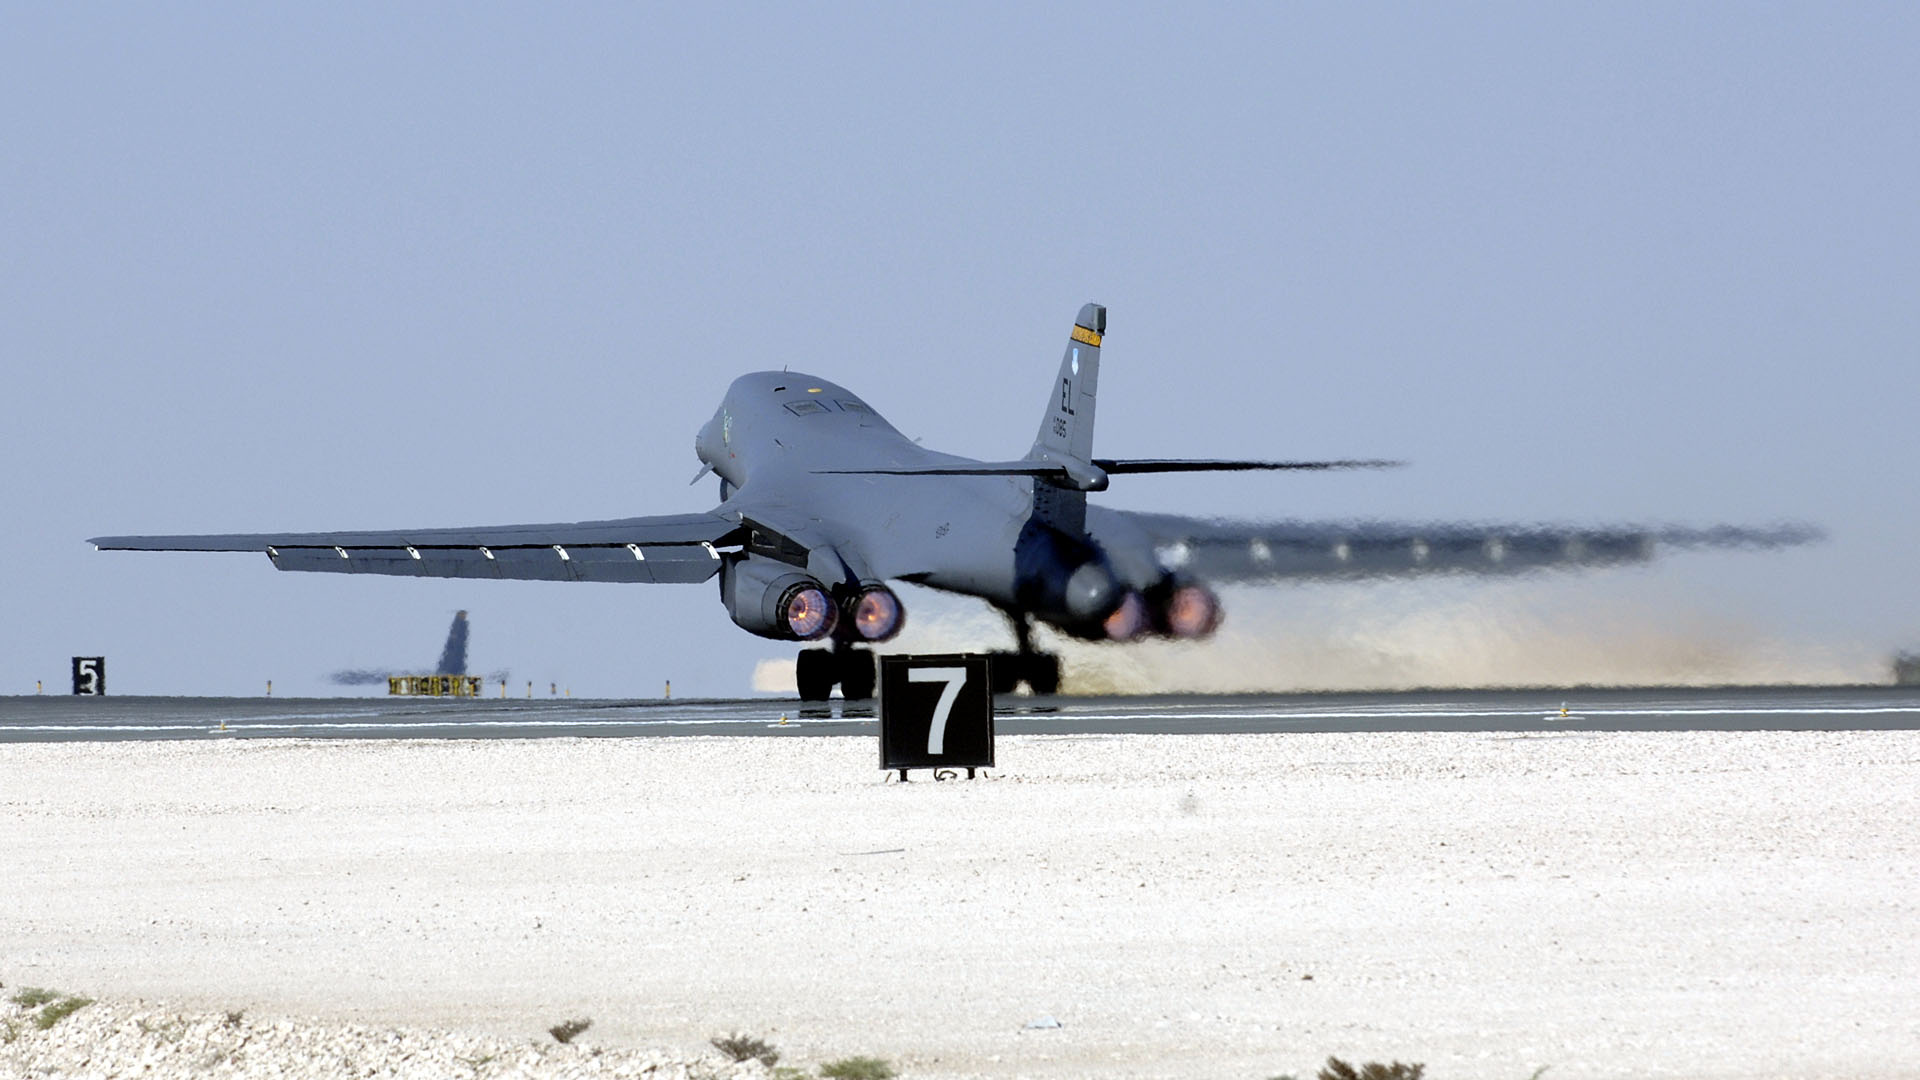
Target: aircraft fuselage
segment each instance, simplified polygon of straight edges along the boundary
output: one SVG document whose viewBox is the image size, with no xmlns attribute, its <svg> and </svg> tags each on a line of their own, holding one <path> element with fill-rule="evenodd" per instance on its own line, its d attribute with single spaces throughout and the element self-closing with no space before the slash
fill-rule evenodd
<svg viewBox="0 0 1920 1080">
<path fill-rule="evenodd" d="M 861 470 L 965 467 L 978 461 L 926 449 L 905 437 L 854 392 L 823 378 L 799 372 L 758 372 L 737 379 L 696 440 L 696 453 L 722 480 L 725 499 L 715 513 L 801 524 L 792 547 L 809 551 L 808 570 L 842 595 L 864 583 L 899 579 L 983 599 L 1010 613 L 1031 615 L 1081 637 L 1107 637 L 1105 623 L 1134 591 L 1153 588 L 1161 576 L 1149 553 L 1130 562 L 1153 570 L 1150 580 L 1123 580 L 1100 545 L 1085 534 L 1035 519 L 1033 478 L 1000 475 L 891 475 L 855 472 Z"/>
</svg>

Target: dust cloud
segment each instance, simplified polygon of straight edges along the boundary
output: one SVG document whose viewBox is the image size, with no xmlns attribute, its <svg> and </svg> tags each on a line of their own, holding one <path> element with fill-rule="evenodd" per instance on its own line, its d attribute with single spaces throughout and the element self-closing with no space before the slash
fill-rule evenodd
<svg viewBox="0 0 1920 1080">
<path fill-rule="evenodd" d="M 1861 643 L 1812 643 L 1769 632 L 1734 614 L 1690 609 L 1684 598 L 1643 596 L 1647 590 L 1602 590 L 1522 579 L 1508 582 L 1453 581 L 1224 590 L 1226 621 L 1213 639 L 1200 643 L 1151 640 L 1120 646 L 1075 641 L 1041 630 L 1036 643 L 1063 656 L 1063 692 L 1076 694 L 1229 693 L 1470 687 L 1823 684 L 1884 683 L 1891 678 L 1884 655 Z M 969 611 L 958 600 L 917 595 L 908 631 L 885 651 L 936 652 L 1011 648 L 1006 620 L 991 611 Z"/>
</svg>

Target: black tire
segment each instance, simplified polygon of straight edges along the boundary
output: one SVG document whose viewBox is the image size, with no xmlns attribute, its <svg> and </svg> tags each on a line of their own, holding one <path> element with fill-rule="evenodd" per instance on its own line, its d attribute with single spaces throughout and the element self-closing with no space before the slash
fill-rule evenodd
<svg viewBox="0 0 1920 1080">
<path fill-rule="evenodd" d="M 796 681 L 800 699 L 804 701 L 827 701 L 837 680 L 833 654 L 828 649 L 807 649 L 799 653 L 796 664 Z"/>
<path fill-rule="evenodd" d="M 1012 693 L 1021 681 L 1023 665 L 1019 654 L 1010 652 L 993 652 L 988 654 L 989 664 L 989 680 L 991 693 L 995 695 L 1003 695 Z"/>
<path fill-rule="evenodd" d="M 1035 695 L 1052 695 L 1058 693 L 1060 678 L 1060 665 L 1058 656 L 1050 654 L 1034 654 L 1024 658 L 1024 680 Z"/>
<path fill-rule="evenodd" d="M 843 697 L 848 701 L 873 699 L 876 679 L 876 667 L 874 655 L 870 650 L 849 648 L 835 653 L 839 668 L 839 679 Z"/>
</svg>

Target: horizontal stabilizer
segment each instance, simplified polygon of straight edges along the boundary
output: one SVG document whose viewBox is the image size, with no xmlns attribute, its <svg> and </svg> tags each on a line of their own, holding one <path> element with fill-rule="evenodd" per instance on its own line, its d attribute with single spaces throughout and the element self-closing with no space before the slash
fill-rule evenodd
<svg viewBox="0 0 1920 1080">
<path fill-rule="evenodd" d="M 1025 476 L 1048 477 L 1064 476 L 1066 471 L 1062 466 L 1044 461 L 1021 460 L 1001 462 L 969 462 L 956 464 L 901 467 L 876 467 L 853 469 L 828 469 L 814 470 L 816 474 L 955 476 Z"/>
<path fill-rule="evenodd" d="M 1401 461 L 1372 459 L 1314 461 L 1259 461 L 1212 459 L 1156 459 L 1093 459 L 1091 465 L 1108 474 L 1135 474 L 1236 471 L 1310 471 L 1399 468 L 1407 464 Z M 1064 465 L 1044 460 L 1025 459 L 1005 462 L 981 462 L 903 467 L 876 467 L 856 469 L 822 469 L 814 472 L 826 474 L 957 476 L 961 475 L 1063 477 L 1071 473 Z"/>
<path fill-rule="evenodd" d="M 1092 464 L 1110 474 L 1133 474 L 1235 471 L 1312 471 L 1397 468 L 1406 466 L 1402 461 L 1374 459 L 1311 461 L 1255 461 L 1200 459 L 1096 459 Z"/>
</svg>

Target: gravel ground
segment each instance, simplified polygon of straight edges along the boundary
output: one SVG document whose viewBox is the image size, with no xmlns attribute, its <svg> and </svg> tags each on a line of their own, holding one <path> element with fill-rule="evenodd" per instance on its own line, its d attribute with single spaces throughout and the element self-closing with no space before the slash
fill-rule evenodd
<svg viewBox="0 0 1920 1080">
<path fill-rule="evenodd" d="M 275 1077 L 326 1080 L 347 1077 L 430 1077 L 487 1080 L 534 1077 L 568 1080 L 594 1078 L 645 1078 L 649 1080 L 767 1080 L 772 1074 L 756 1060 L 736 1065 L 715 1053 L 698 1055 L 599 1047 L 581 1036 L 568 1045 L 469 1033 L 342 1024 L 313 1019 L 258 1019 L 239 1011 L 193 1014 L 146 1002 L 91 1002 L 44 1030 L 36 1023 L 39 1011 L 11 1002 L 0 1010 L 0 1074 L 21 1077 Z"/>
<path fill-rule="evenodd" d="M 999 770 L 976 782 L 886 782 L 869 738 L 34 744 L 0 745 L 0 981 L 101 997 L 43 1035 L 29 1026 L 0 1049 L 0 1070 L 32 1076 L 337 1075 L 467 1076 L 447 1063 L 492 1053 L 510 1076 L 686 1075 L 716 1033 L 763 1036 L 800 1068 L 859 1053 L 885 1057 L 913 1077 L 1309 1076 L 1326 1057 L 1424 1062 L 1431 1078 L 1619 1077 L 1920 1077 L 1920 732 L 1002 737 Z M 568 1017 L 592 1017 L 593 1049 L 554 1046 L 545 1029 Z M 177 1023 L 188 1050 L 160 1047 L 149 1030 Z"/>
</svg>

